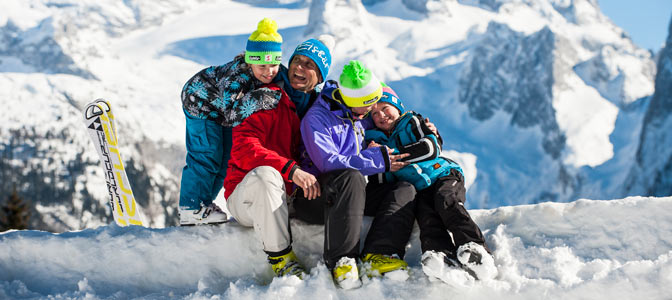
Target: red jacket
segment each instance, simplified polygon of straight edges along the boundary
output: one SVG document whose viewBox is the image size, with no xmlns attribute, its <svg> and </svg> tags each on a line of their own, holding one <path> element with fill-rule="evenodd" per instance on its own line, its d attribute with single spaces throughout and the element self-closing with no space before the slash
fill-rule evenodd
<svg viewBox="0 0 672 300">
<path fill-rule="evenodd" d="M 295 105 L 289 98 L 287 94 L 274 84 L 265 86 L 271 89 L 282 91 L 281 99 L 275 109 L 257 111 L 248 117 L 240 124 L 233 128 L 233 140 L 230 159 L 228 165 L 227 175 L 224 182 L 225 195 L 227 199 L 247 173 L 258 166 L 271 166 L 280 172 L 286 184 L 286 190 L 289 195 L 292 191 L 293 185 L 290 177 L 298 166 L 297 162 L 299 145 L 301 137 L 300 132 L 300 121 L 297 114 Z"/>
</svg>

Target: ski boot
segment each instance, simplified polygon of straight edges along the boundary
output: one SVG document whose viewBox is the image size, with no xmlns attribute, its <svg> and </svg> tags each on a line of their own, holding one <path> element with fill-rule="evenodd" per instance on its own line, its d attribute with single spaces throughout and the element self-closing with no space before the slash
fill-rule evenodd
<svg viewBox="0 0 672 300">
<path fill-rule="evenodd" d="M 213 203 L 206 207 L 202 203 L 200 208 L 196 209 L 186 209 L 180 208 L 179 210 L 180 226 L 189 226 L 211 224 L 220 224 L 228 222 L 228 218 L 227 214 L 223 211 L 214 203 Z"/>
<path fill-rule="evenodd" d="M 457 259 L 464 270 L 465 270 L 477 280 L 492 280 L 497 276 L 498 272 L 494 263 L 494 259 L 492 256 L 483 246 L 473 242 L 468 243 L 460 246 L 457 251 Z"/>
<path fill-rule="evenodd" d="M 389 255 L 368 253 L 362 259 L 363 266 L 364 272 L 368 277 L 379 277 L 391 272 L 400 271 L 407 272 L 408 268 L 408 264 L 403 260 L 396 254 Z"/>
<path fill-rule="evenodd" d="M 280 277 L 289 275 L 293 275 L 303 279 L 306 273 L 304 268 L 300 265 L 296 256 L 292 250 L 286 254 L 278 256 L 268 256 L 268 261 L 277 278 Z"/>
<path fill-rule="evenodd" d="M 362 284 L 362 283 L 359 277 L 359 272 L 358 267 L 354 258 L 348 257 L 341 257 L 332 271 L 333 278 L 337 286 L 343 289 L 350 289 L 359 288 Z"/>
</svg>

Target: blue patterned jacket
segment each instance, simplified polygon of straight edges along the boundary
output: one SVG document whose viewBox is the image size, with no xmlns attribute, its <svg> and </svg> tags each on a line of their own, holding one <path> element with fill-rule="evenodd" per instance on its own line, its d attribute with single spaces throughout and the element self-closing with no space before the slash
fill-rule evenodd
<svg viewBox="0 0 672 300">
<path fill-rule="evenodd" d="M 276 107 L 280 98 L 280 92 L 264 88 L 260 88 L 265 84 L 255 78 L 250 68 L 244 61 L 244 55 L 238 55 L 229 63 L 218 66 L 213 66 L 203 69 L 187 81 L 183 88 L 181 95 L 184 110 L 190 115 L 197 118 L 211 120 L 227 127 L 235 127 L 246 118 L 256 111 L 272 109 Z M 307 111 L 311 94 L 307 94 L 293 89 L 289 83 L 287 72 L 287 68 L 281 65 L 279 73 L 273 81 L 284 89 L 295 104 L 300 118 Z"/>
</svg>

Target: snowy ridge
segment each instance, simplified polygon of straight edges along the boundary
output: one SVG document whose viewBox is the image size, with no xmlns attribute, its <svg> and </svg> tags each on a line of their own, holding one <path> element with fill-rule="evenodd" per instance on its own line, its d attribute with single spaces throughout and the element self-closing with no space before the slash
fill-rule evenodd
<svg viewBox="0 0 672 300">
<path fill-rule="evenodd" d="M 402 283 L 386 279 L 365 280 L 363 288 L 350 291 L 335 289 L 329 274 L 320 260 L 323 236 L 322 227 L 292 222 L 296 253 L 305 265 L 311 269 L 311 275 L 305 282 L 294 278 L 273 279 L 259 241 L 255 239 L 253 228 L 244 228 L 232 223 L 216 227 L 150 229 L 137 227 L 123 228 L 113 225 L 73 232 L 58 234 L 36 231 L 8 231 L 0 235 L 0 298 L 42 298 L 51 297 L 99 299 L 111 298 L 264 299 L 390 299 L 444 299 L 448 297 L 463 297 L 480 299 L 538 299 L 541 294 L 546 299 L 630 299 L 643 297 L 647 299 L 667 299 L 672 281 L 672 221 L 667 214 L 672 208 L 672 198 L 632 198 L 607 201 L 581 200 L 570 203 L 548 203 L 472 211 L 472 215 L 483 230 L 493 250 L 499 274 L 494 281 L 469 283 L 452 287 L 439 282 L 430 282 L 422 272 L 419 263 L 420 251 L 416 228 L 406 256 L 411 268 L 411 279 Z"/>
<path fill-rule="evenodd" d="M 183 1 L 164 1 L 159 4 L 133 0 L 121 2 L 115 1 L 62 1 L 58 3 L 47 1 L 32 0 L 28 1 L 16 1 L 9 4 L 9 13 L 0 22 L 5 24 L 1 30 L 4 36 L 3 47 L 0 51 L 0 55 L 20 59 L 24 69 L 9 67 L 9 71 L 48 72 L 76 75 L 88 79 L 96 78 L 89 68 L 90 58 L 105 56 L 109 46 L 108 37 L 118 37 L 138 29 L 160 25 L 168 16 L 184 12 L 191 4 L 187 4 Z M 26 18 L 25 10 L 33 11 Z"/>
</svg>

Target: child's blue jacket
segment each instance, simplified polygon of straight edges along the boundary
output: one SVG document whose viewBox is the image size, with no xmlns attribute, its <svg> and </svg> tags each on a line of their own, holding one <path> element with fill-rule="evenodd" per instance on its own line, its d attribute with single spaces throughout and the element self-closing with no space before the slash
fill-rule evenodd
<svg viewBox="0 0 672 300">
<path fill-rule="evenodd" d="M 373 176 L 369 176 L 369 181 L 381 183 L 385 182 L 406 181 L 414 185 L 418 191 L 427 188 L 440 178 L 448 175 L 452 169 L 456 169 L 462 174 L 462 168 L 453 161 L 447 158 L 440 156 L 441 152 L 441 146 L 439 140 L 435 134 L 425 125 L 421 116 L 412 111 L 408 111 L 399 118 L 392 133 L 388 136 L 382 131 L 378 129 L 366 130 L 366 137 L 367 143 L 373 140 L 379 144 L 395 149 L 395 153 L 410 153 L 411 155 L 403 160 L 412 163 L 398 171 L 381 173 Z"/>
</svg>

